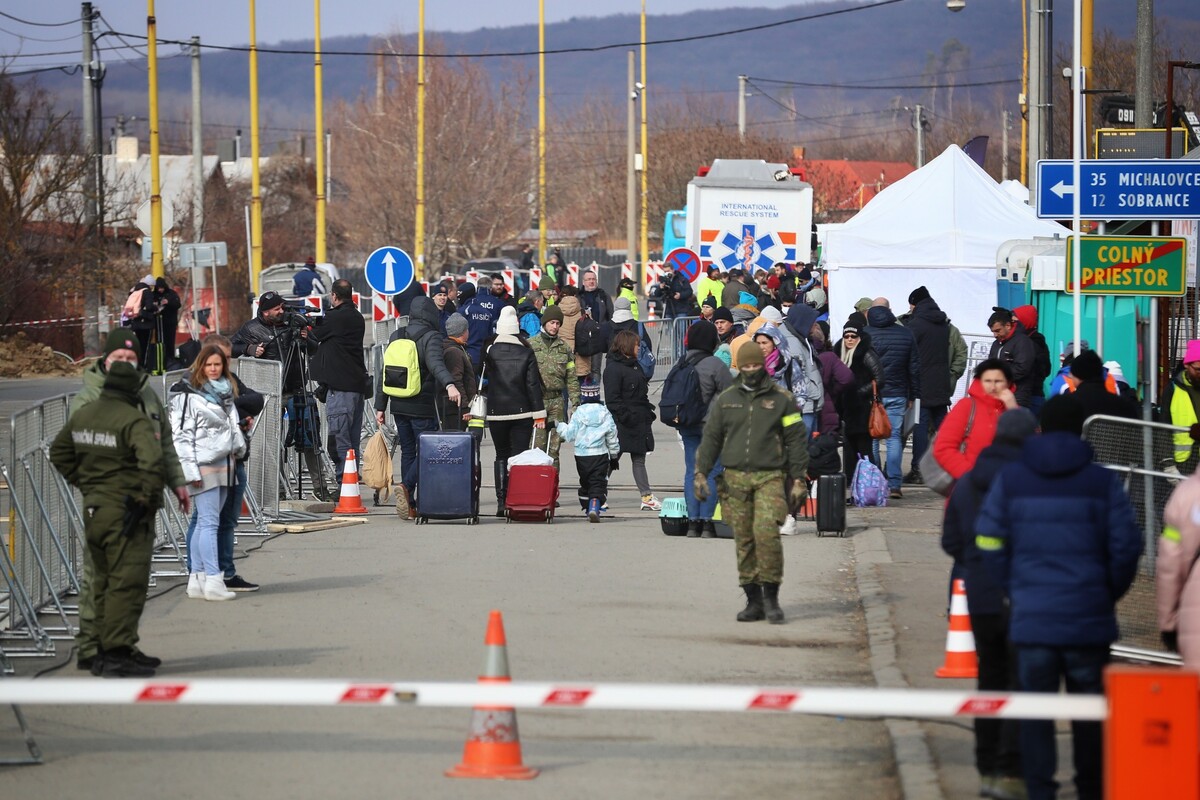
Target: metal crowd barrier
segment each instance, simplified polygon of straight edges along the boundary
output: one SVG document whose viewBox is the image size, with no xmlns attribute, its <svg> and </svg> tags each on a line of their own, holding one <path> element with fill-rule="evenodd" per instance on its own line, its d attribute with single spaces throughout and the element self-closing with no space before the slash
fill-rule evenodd
<svg viewBox="0 0 1200 800">
<path fill-rule="evenodd" d="M 1173 436 L 1188 429 L 1161 423 L 1098 415 L 1089 418 L 1085 423 L 1083 437 L 1094 448 L 1097 463 L 1121 474 L 1144 537 L 1144 549 L 1134 584 L 1117 606 L 1120 638 L 1113 648 L 1114 653 L 1137 659 L 1168 663 L 1180 663 L 1178 656 L 1163 652 L 1158 629 L 1156 603 L 1156 564 L 1157 542 L 1162 530 L 1162 511 L 1172 491 L 1187 475 L 1180 473 L 1173 457 Z"/>
<path fill-rule="evenodd" d="M 282 364 L 277 361 L 244 358 L 239 360 L 235 368 L 240 379 L 248 386 L 264 396 L 264 407 L 250 440 L 250 457 L 247 464 L 248 480 L 248 496 L 253 498 L 265 519 L 274 520 L 280 517 L 280 498 L 281 464 L 284 434 L 282 400 Z"/>
<path fill-rule="evenodd" d="M 669 369 L 686 353 L 685 338 L 687 329 L 701 317 L 698 316 L 686 316 L 644 322 L 645 326 L 654 346 L 657 368 Z"/>
</svg>

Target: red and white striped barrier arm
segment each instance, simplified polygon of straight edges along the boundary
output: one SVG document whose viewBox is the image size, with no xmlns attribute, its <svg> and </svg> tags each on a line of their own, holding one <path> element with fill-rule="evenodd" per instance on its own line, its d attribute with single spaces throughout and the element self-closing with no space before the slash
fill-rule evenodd
<svg viewBox="0 0 1200 800">
<path fill-rule="evenodd" d="M 1101 721 L 1107 718 L 1107 701 L 1103 696 L 1081 695 L 858 688 L 721 686 L 665 684 L 515 683 L 403 683 L 276 679 L 118 680 L 86 679 L 35 680 L 11 679 L 0 681 L 0 704 L 205 705 L 251 706 L 408 705 L 431 707 L 495 706 L 521 708 L 726 712 L 767 711 L 855 717 L 900 717 L 923 718 L 972 717 Z"/>
</svg>

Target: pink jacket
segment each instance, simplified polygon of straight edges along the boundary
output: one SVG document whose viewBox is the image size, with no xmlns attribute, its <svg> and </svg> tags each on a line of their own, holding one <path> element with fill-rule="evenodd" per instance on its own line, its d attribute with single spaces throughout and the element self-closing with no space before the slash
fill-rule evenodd
<svg viewBox="0 0 1200 800">
<path fill-rule="evenodd" d="M 1189 477 L 1173 491 L 1164 510 L 1164 531 L 1158 542 L 1156 570 L 1158 622 L 1160 631 L 1177 631 L 1179 647 L 1186 669 L 1200 669 L 1200 570 L 1193 569 L 1200 549 L 1200 472 Z"/>
</svg>

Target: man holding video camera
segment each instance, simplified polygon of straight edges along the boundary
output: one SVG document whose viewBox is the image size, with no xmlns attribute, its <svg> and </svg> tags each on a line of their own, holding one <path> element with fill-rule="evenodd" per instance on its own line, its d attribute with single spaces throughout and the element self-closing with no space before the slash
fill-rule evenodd
<svg viewBox="0 0 1200 800">
<path fill-rule="evenodd" d="M 244 324 L 231 338 L 233 356 L 279 361 L 282 365 L 282 404 L 289 414 L 288 446 L 293 446 L 302 451 L 313 482 L 314 494 L 323 499 L 331 496 L 327 490 L 318 452 L 320 439 L 319 418 L 315 401 L 307 387 L 309 358 L 317 351 L 317 343 L 310 335 L 312 325 L 302 312 L 305 308 L 291 306 L 275 291 L 267 291 L 260 296 L 257 316 Z"/>
</svg>

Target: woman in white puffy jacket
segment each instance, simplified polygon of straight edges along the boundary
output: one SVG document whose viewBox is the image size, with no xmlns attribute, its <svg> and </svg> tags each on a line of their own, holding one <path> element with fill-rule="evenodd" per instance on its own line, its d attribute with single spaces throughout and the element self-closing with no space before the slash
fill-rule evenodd
<svg viewBox="0 0 1200 800">
<path fill-rule="evenodd" d="M 229 600 L 237 596 L 225 587 L 223 573 L 218 564 L 217 533 L 220 512 L 234 479 L 236 460 L 245 454 L 247 445 L 238 423 L 238 414 L 234 406 L 236 383 L 232 380 L 227 357 L 219 347 L 208 345 L 202 348 L 187 377 L 171 386 L 170 415 L 175 444 L 197 515 L 197 526 L 189 545 L 193 569 L 200 569 L 190 574 L 187 592 L 188 597 L 210 600 Z"/>
</svg>

